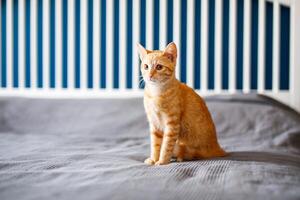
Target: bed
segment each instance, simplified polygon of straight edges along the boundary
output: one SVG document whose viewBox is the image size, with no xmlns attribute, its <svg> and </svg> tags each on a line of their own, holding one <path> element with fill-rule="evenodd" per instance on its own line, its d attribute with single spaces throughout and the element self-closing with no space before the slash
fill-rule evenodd
<svg viewBox="0 0 300 200">
<path fill-rule="evenodd" d="M 172 199 L 262 199 L 283 200 L 300 199 L 300 36 L 300 0 L 121 0 L 0 0 L 0 200 L 71 199 L 111 199 L 115 200 L 132 199 L 141 200 Z M 149 156 L 150 147 L 148 125 L 143 107 L 143 85 L 140 74 L 136 43 L 140 43 L 148 49 L 162 49 L 173 40 L 178 48 L 178 57 L 175 76 L 204 97 L 214 120 L 221 146 L 229 153 L 227 157 L 168 164 L 164 166 L 148 166 L 142 162 Z"/>
<path fill-rule="evenodd" d="M 300 115 L 292 109 L 264 96 L 256 95 L 240 95 L 220 96 L 212 96 L 206 99 L 216 125 L 220 143 L 229 153 L 228 157 L 178 163 L 174 162 L 165 166 L 147 166 L 143 162 L 149 153 L 149 132 L 141 98 L 125 99 L 103 99 L 97 100 L 59 99 L 0 98 L 0 199 L 300 199 Z"/>
</svg>

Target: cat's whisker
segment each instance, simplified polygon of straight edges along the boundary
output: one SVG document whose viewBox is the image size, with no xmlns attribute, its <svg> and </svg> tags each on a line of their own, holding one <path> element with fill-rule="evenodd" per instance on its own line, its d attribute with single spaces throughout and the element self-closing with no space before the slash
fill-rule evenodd
<svg viewBox="0 0 300 200">
<path fill-rule="evenodd" d="M 139 85 L 139 87 L 143 87 L 145 84 L 145 82 L 141 82 Z"/>
<path fill-rule="evenodd" d="M 140 79 L 139 82 L 139 87 L 143 87 L 145 84 L 145 83 L 144 79 Z"/>
</svg>

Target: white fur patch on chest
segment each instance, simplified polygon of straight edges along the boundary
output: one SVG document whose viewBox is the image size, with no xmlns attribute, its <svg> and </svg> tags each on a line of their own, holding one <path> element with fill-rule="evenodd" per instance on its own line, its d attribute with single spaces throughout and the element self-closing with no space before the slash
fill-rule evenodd
<svg viewBox="0 0 300 200">
<path fill-rule="evenodd" d="M 159 108 L 154 102 L 150 101 L 148 101 L 146 107 L 147 105 L 147 113 L 149 122 L 158 129 L 163 131 L 164 129 L 164 125 L 165 117 L 164 113 L 161 112 Z"/>
</svg>

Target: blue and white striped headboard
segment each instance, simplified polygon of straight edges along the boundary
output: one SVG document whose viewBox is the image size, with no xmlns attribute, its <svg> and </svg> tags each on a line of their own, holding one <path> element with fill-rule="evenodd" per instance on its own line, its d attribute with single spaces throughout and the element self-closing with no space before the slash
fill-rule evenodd
<svg viewBox="0 0 300 200">
<path fill-rule="evenodd" d="M 177 72 L 177 77 L 203 94 L 218 93 L 246 92 L 255 91 L 272 96 L 300 110 L 300 81 L 296 74 L 300 75 L 300 38 L 300 2 L 296 0 L 113 0 L 0 0 L 0 94 L 34 94 L 47 95 L 51 94 L 55 96 L 60 94 L 85 96 L 112 95 L 125 95 L 141 94 L 139 62 L 136 50 L 136 43 L 140 43 L 150 49 L 163 49 L 168 42 L 175 41 L 179 49 L 179 56 Z"/>
</svg>

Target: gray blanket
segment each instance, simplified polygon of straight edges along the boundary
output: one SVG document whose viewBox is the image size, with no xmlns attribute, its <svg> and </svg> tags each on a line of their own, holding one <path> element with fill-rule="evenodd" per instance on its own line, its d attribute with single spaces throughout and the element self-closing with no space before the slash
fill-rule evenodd
<svg viewBox="0 0 300 200">
<path fill-rule="evenodd" d="M 251 95 L 236 95 L 234 96 L 214 96 L 206 99 L 216 125 L 221 146 L 230 153 L 228 157 L 222 158 L 178 163 L 174 162 L 165 166 L 146 166 L 142 161 L 149 156 L 149 139 L 148 126 L 141 99 L 100 99 L 88 100 L 70 99 L 66 100 L 13 98 L 0 98 L 0 200 L 13 199 L 131 199 L 262 199 L 300 199 L 300 115 L 294 111 L 270 99 L 261 96 Z"/>
</svg>

